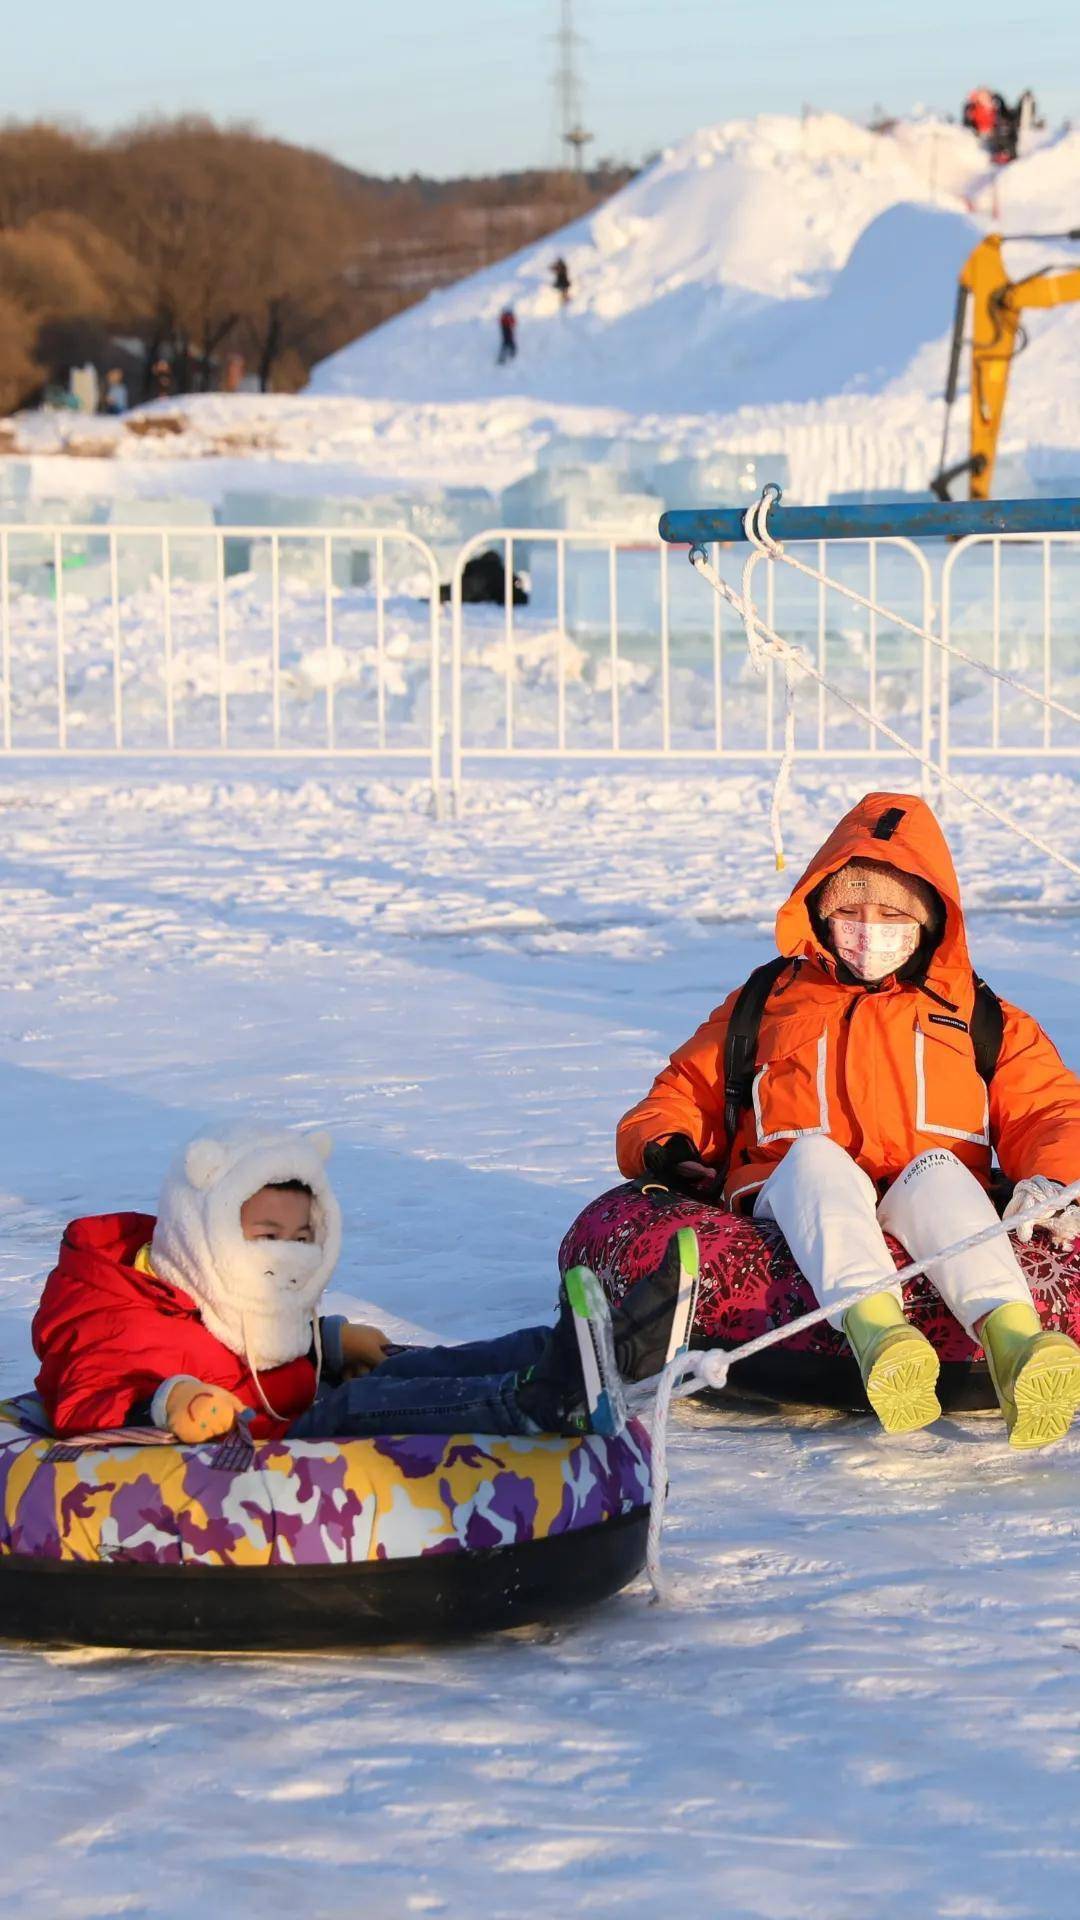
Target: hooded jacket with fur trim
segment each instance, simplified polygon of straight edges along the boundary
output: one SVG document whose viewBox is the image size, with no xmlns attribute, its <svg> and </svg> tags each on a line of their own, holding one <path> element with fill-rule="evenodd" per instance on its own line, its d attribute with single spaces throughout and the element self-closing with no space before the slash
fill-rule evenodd
<svg viewBox="0 0 1080 1920">
<path fill-rule="evenodd" d="M 970 1030 L 975 986 L 955 869 L 940 827 L 927 803 L 909 794 L 869 793 L 844 817 L 810 863 L 776 917 L 777 950 L 793 962 L 772 987 L 761 1021 L 751 1106 L 743 1112 L 729 1158 L 724 1199 L 744 1211 L 794 1138 L 824 1133 L 846 1149 L 883 1192 L 917 1154 L 931 1147 L 948 1148 L 987 1186 L 994 1152 L 1009 1180 L 1040 1175 L 1065 1183 L 1080 1177 L 1080 1079 L 1066 1068 L 1049 1038 L 1031 1016 L 1003 1001 L 1004 1031 L 998 1066 L 988 1089 L 977 1070 Z M 848 976 L 819 936 L 811 901 L 820 883 L 855 857 L 883 862 L 932 885 L 944 909 L 940 935 L 899 975 L 870 986 Z M 618 1124 L 617 1159 L 626 1178 L 640 1178 L 647 1144 L 686 1135 L 705 1164 L 723 1166 L 727 1157 L 724 1080 L 725 1039 L 738 988 L 671 1057 L 646 1096 Z"/>
</svg>

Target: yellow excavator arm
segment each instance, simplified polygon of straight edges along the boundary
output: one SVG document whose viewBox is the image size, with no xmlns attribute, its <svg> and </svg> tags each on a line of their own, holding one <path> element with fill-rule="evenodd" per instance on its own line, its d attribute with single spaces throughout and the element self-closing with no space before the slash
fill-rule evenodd
<svg viewBox="0 0 1080 1920">
<path fill-rule="evenodd" d="M 931 483 L 932 491 L 947 501 L 951 481 L 968 474 L 970 499 L 987 499 L 990 494 L 996 452 L 1012 362 L 1019 345 L 1027 344 L 1021 325 L 1021 315 L 1026 309 L 1043 308 L 1080 301 L 1080 268 L 1046 268 L 1016 281 L 1009 280 L 1002 257 L 1002 235 L 990 234 L 973 250 L 960 273 L 946 390 L 946 418 L 941 470 Z M 949 413 L 955 399 L 969 301 L 972 309 L 970 446 L 968 458 L 950 468 L 945 466 Z M 1064 237 L 1077 238 L 1075 230 Z"/>
</svg>

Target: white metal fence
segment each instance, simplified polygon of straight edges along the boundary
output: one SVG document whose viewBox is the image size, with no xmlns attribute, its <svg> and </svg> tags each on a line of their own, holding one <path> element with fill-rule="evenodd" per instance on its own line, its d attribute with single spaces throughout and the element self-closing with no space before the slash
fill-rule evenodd
<svg viewBox="0 0 1080 1920">
<path fill-rule="evenodd" d="M 574 760 L 691 759 L 771 760 L 782 752 L 780 683 L 773 665 L 760 679 L 748 661 L 743 630 L 686 565 L 686 553 L 655 540 L 625 539 L 574 531 L 492 529 L 478 535 L 457 555 L 451 599 L 451 781 L 459 791 L 468 762 L 519 757 Z M 808 596 L 802 582 L 768 567 L 764 581 L 763 612 L 878 719 L 907 719 L 913 745 L 929 753 L 932 721 L 928 647 L 821 587 Z M 904 540 L 814 544 L 819 562 L 876 598 L 879 591 L 910 619 L 926 625 L 933 613 L 930 565 L 916 547 Z M 799 750 L 811 758 L 883 757 L 899 751 L 820 694 L 804 709 Z M 501 556 L 503 581 L 501 606 L 471 606 L 463 594 L 469 560 L 492 549 Z M 528 586 L 528 605 L 516 604 L 516 580 Z M 730 553 L 715 552 L 716 565 L 741 566 Z"/>
<path fill-rule="evenodd" d="M 338 529 L 76 524 L 0 526 L 0 734 L 5 755 L 350 756 L 425 760 L 437 786 L 442 748 L 439 581 L 432 551 L 408 531 L 372 528 Z"/>
<path fill-rule="evenodd" d="M 469 767 L 481 761 L 774 760 L 782 750 L 782 684 L 775 664 L 759 677 L 749 661 L 741 625 L 685 564 L 685 553 L 653 539 L 588 530 L 489 529 L 444 558 L 442 572 L 432 547 L 403 529 L 132 524 L 0 525 L 0 755 L 332 757 L 425 765 L 437 795 L 445 773 L 458 793 Z M 899 752 L 877 729 L 883 721 L 937 763 L 983 754 L 1062 758 L 1080 750 L 1080 726 L 978 672 L 980 663 L 1006 670 L 1037 692 L 1080 705 L 1080 536 L 975 536 L 932 555 L 902 539 L 808 543 L 802 552 L 819 570 L 969 654 L 965 663 L 824 585 L 757 558 L 751 575 L 765 619 L 804 649 L 824 677 L 868 712 L 864 722 L 821 688 L 804 684 L 798 696 L 798 754 L 811 759 L 884 758 Z M 497 603 L 473 599 L 475 566 L 491 553 L 503 565 Z M 737 584 L 746 549 L 714 552 L 715 564 Z M 940 565 L 941 626 L 934 627 L 935 571 Z"/>
<path fill-rule="evenodd" d="M 1080 754 L 1080 725 L 1043 703 L 1052 699 L 1080 710 L 1080 535 L 1063 533 L 1051 536 L 983 535 L 965 537 L 949 550 L 942 569 L 940 633 L 946 648 L 962 649 L 972 660 L 1012 675 L 1042 699 L 1028 699 L 945 649 L 940 654 L 937 757 L 946 770 L 952 760 L 975 757 L 1068 759 Z"/>
</svg>

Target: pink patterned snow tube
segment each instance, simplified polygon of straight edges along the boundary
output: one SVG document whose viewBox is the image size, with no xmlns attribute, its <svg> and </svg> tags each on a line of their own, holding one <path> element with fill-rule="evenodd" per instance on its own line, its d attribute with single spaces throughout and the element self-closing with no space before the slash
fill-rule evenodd
<svg viewBox="0 0 1080 1920">
<path fill-rule="evenodd" d="M 610 1299 L 616 1303 L 630 1284 L 658 1265 L 670 1235 L 677 1227 L 692 1226 L 698 1235 L 702 1274 L 694 1344 L 733 1348 L 813 1310 L 817 1303 L 778 1229 L 669 1192 L 644 1194 L 632 1183 L 611 1190 L 588 1204 L 567 1232 L 560 1251 L 560 1270 L 583 1262 L 598 1275 Z M 772 1398 L 859 1409 L 867 1407 L 856 1366 L 841 1335 L 822 1323 L 732 1370 L 730 1386 Z M 930 1338 L 942 1359 L 941 1397 L 943 1406 L 974 1408 L 996 1404 L 982 1357 L 926 1279 L 919 1278 L 905 1286 L 905 1304 L 911 1320 Z M 1029 1246 L 1016 1248 L 1045 1324 L 1080 1338 L 1080 1248 L 1065 1254 L 1054 1250 L 1045 1234 L 1038 1231 Z M 898 1242 L 889 1241 L 898 1268 L 909 1258 Z"/>
</svg>

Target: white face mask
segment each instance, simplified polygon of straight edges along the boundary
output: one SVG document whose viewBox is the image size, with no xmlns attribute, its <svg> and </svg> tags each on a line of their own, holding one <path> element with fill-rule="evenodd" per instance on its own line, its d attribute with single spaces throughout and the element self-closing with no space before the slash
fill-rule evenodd
<svg viewBox="0 0 1080 1920">
<path fill-rule="evenodd" d="M 876 922 L 861 921 L 837 913 L 829 918 L 831 941 L 836 954 L 854 974 L 867 981 L 878 981 L 901 968 L 914 953 L 918 945 L 921 930 L 917 922 L 911 919 Z"/>
<path fill-rule="evenodd" d="M 309 1350 L 319 1300 L 326 1284 L 325 1250 L 316 1243 L 243 1239 L 238 1218 L 233 1230 L 200 1243 L 197 1235 L 155 1232 L 151 1258 L 157 1272 L 197 1300 L 203 1321 L 221 1342 L 256 1369 L 267 1370 L 290 1361 Z"/>
<path fill-rule="evenodd" d="M 232 1350 L 244 1353 L 254 1368 L 270 1368 L 306 1350 L 310 1342 L 312 1318 L 324 1285 L 320 1272 L 323 1256 L 320 1246 L 299 1242 L 267 1240 L 244 1241 L 233 1250 L 229 1264 L 229 1290 L 213 1302 L 217 1323 L 214 1329 Z"/>
</svg>

